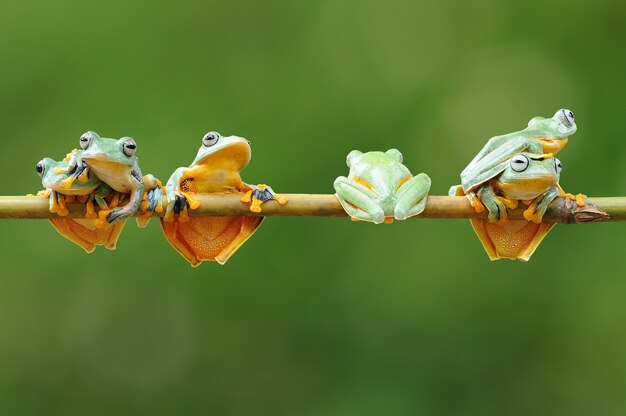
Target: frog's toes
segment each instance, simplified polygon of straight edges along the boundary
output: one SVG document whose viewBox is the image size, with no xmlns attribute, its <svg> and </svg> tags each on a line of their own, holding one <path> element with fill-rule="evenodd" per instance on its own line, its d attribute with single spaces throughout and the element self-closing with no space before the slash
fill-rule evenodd
<svg viewBox="0 0 626 416">
<path fill-rule="evenodd" d="M 251 200 L 250 211 L 258 213 L 262 211 L 261 205 L 265 202 L 271 200 L 276 200 L 280 205 L 284 205 L 288 202 L 288 198 L 284 196 L 279 195 L 274 192 L 272 188 L 266 185 L 258 185 L 253 189 L 245 194 L 241 199 L 242 202 L 249 203 Z"/>
<path fill-rule="evenodd" d="M 528 221 L 531 221 L 538 224 L 542 222 L 542 219 L 543 215 L 537 209 L 538 202 L 537 201 L 533 201 L 529 206 L 523 213 L 524 218 Z"/>
<path fill-rule="evenodd" d="M 75 181 L 77 177 L 75 175 L 71 175 L 61 181 L 61 187 L 64 189 L 70 189 Z"/>
<path fill-rule="evenodd" d="M 187 201 L 187 205 L 190 209 L 194 210 L 199 208 L 201 204 L 200 203 L 200 202 L 193 197 L 190 193 L 186 192 L 181 192 Z"/>
<path fill-rule="evenodd" d="M 485 206 L 474 192 L 467 192 L 466 196 L 471 206 L 474 208 L 475 212 L 480 213 L 484 211 L 485 210 Z"/>
<path fill-rule="evenodd" d="M 110 211 L 106 217 L 106 219 L 109 224 L 112 224 L 126 220 L 129 216 L 129 212 L 125 209 L 115 209 L 111 211 Z"/>
</svg>

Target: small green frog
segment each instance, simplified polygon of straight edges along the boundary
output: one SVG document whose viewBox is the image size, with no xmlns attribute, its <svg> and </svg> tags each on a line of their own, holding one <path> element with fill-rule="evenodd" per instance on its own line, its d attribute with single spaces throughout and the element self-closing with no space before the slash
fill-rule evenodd
<svg viewBox="0 0 626 416">
<path fill-rule="evenodd" d="M 396 149 L 390 149 L 385 152 L 375 151 L 364 153 L 354 150 L 347 155 L 347 164 L 350 169 L 348 178 L 341 176 L 333 182 L 337 197 L 342 206 L 352 219 L 373 222 L 377 224 L 384 223 L 391 223 L 393 219 L 402 220 L 419 214 L 424 210 L 431 183 L 430 178 L 423 172 L 414 177 L 403 163 L 403 155 Z"/>
<path fill-rule="evenodd" d="M 41 177 L 45 190 L 37 194 L 50 200 L 50 212 L 56 213 L 61 217 L 69 215 L 66 203 L 77 199 L 81 202 L 86 204 L 86 219 L 51 218 L 50 222 L 61 235 L 80 246 L 89 253 L 93 252 L 98 245 L 103 245 L 108 249 L 114 250 L 119 236 L 126 222 L 118 223 L 101 229 L 94 226 L 94 220 L 97 216 L 94 209 L 94 200 L 102 210 L 108 210 L 109 206 L 104 199 L 112 193 L 112 188 L 102 182 L 94 175 L 88 175 L 73 173 L 67 173 L 70 169 L 68 165 L 68 159 L 75 153 L 73 152 L 64 160 L 58 162 L 46 157 L 36 165 L 36 171 Z M 69 175 L 74 177 L 70 187 L 67 186 Z M 75 180 L 79 175 L 83 175 L 83 179 Z"/>
<path fill-rule="evenodd" d="M 49 198 L 50 206 L 50 212 L 55 213 L 61 216 L 65 216 L 69 213 L 66 206 L 66 202 L 70 202 L 77 197 L 87 204 L 87 214 L 86 218 L 97 218 L 94 209 L 94 199 L 102 209 L 109 209 L 104 199 L 111 192 L 111 188 L 104 184 L 94 175 L 89 175 L 85 181 L 82 180 L 74 181 L 69 188 L 66 186 L 68 176 L 76 177 L 76 173 L 67 175 L 68 165 L 67 161 L 56 161 L 50 158 L 43 158 L 36 166 L 36 171 L 41 177 L 45 191 L 41 191 L 39 195 Z"/>
<path fill-rule="evenodd" d="M 478 196 L 489 212 L 488 220 L 478 219 L 471 219 L 472 225 L 491 260 L 503 258 L 518 259 L 527 261 L 553 226 L 554 222 L 543 222 L 543 217 L 549 204 L 563 193 L 558 184 L 562 163 L 551 154 L 537 154 L 529 152 L 524 152 L 511 157 L 502 172 L 490 179 L 479 187 Z M 508 209 L 516 209 L 521 202 L 529 207 L 524 212 L 524 220 L 508 220 Z M 451 188 L 451 195 L 463 195 L 463 190 L 461 186 Z"/>
<path fill-rule="evenodd" d="M 72 156 L 69 166 L 70 171 L 76 168 L 79 175 L 84 173 L 83 169 L 89 169 L 103 182 L 121 194 L 129 194 L 130 200 L 125 206 L 108 211 L 106 210 L 100 211 L 100 226 L 104 226 L 104 221 L 112 224 L 124 221 L 135 214 L 143 204 L 147 180 L 149 183 L 148 190 L 149 207 L 159 211 L 162 193 L 159 181 L 151 175 L 142 176 L 137 157 L 135 155 L 137 148 L 136 142 L 130 137 L 124 137 L 120 139 L 102 138 L 94 132 L 90 131 L 80 137 L 80 147 L 82 151 L 77 152 Z M 145 221 L 139 223 L 145 226 Z"/>
<path fill-rule="evenodd" d="M 523 130 L 503 135 L 492 137 L 462 172 L 461 179 L 464 191 L 468 193 L 479 184 L 502 172 L 508 164 L 510 158 L 517 154 L 526 151 L 537 154 L 551 153 L 555 154 L 563 148 L 568 141 L 568 137 L 576 132 L 577 127 L 574 121 L 574 115 L 572 111 L 566 109 L 562 109 L 557 111 L 552 118 L 535 117 L 529 121 L 528 127 Z"/>
</svg>

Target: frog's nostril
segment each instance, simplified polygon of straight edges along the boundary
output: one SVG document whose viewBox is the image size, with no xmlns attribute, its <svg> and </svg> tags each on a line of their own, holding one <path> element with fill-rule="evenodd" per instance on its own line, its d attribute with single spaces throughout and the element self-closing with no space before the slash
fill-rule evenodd
<svg viewBox="0 0 626 416">
<path fill-rule="evenodd" d="M 249 145 L 251 145 L 251 142 L 248 140 L 246 140 Z"/>
</svg>

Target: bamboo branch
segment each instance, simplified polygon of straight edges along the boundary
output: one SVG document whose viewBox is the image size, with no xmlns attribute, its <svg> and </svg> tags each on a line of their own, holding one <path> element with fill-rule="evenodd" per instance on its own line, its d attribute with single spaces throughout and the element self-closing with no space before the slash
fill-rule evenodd
<svg viewBox="0 0 626 416">
<path fill-rule="evenodd" d="M 240 202 L 241 194 L 197 194 L 196 197 L 201 204 L 200 208 L 189 213 L 193 216 L 304 216 L 343 217 L 347 216 L 334 194 L 286 194 L 290 201 L 285 205 L 280 205 L 275 201 L 269 201 L 263 204 L 261 214 L 249 211 L 248 205 Z M 585 207 L 578 207 L 568 198 L 558 198 L 551 203 L 544 217 L 545 220 L 560 223 L 578 223 L 616 221 L 626 220 L 626 197 L 604 197 L 600 198 L 587 198 Z M 48 198 L 36 196 L 0 196 L 0 218 L 11 219 L 35 219 L 58 218 L 56 214 L 49 213 Z M 476 213 L 465 197 L 429 196 L 425 210 L 415 218 L 487 218 L 487 212 Z M 85 205 L 75 202 L 68 204 L 70 215 L 62 218 L 85 218 Z M 509 219 L 523 219 L 523 209 L 509 211 Z M 162 212 L 154 216 L 164 216 Z"/>
</svg>

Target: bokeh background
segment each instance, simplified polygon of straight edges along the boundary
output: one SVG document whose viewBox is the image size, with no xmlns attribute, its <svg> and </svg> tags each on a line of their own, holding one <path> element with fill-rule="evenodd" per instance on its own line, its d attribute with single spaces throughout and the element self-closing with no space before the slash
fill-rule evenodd
<svg viewBox="0 0 626 416">
<path fill-rule="evenodd" d="M 255 235 L 223 268 L 211 262 L 193 270 L 166 242 L 156 220 L 144 231 L 129 223 L 114 253 L 100 248 L 91 256 L 59 236 L 46 221 L 0 220 L 0 413 L 9 415 L 212 414 L 219 415 L 552 415 L 623 414 L 626 410 L 626 223 L 555 227 L 529 262 L 489 261 L 467 220 L 414 220 L 379 226 L 334 218 L 269 218 Z M 351 150 L 401 149 L 412 172 L 428 172 L 433 179 L 432 194 L 444 194 L 489 136 L 521 129 L 533 115 L 551 116 L 561 106 L 574 110 L 579 130 L 559 157 L 563 162 L 562 184 L 569 190 L 597 196 L 626 195 L 626 147 L 623 136 L 626 15 L 623 1 L 355 1 L 88 2 L 61 1 L 1 1 L 0 10 L 0 157 L 3 173 L 0 195 L 21 195 L 41 189 L 33 166 L 44 156 L 59 158 L 76 146 L 83 131 L 94 130 L 107 137 L 134 136 L 143 170 L 166 180 L 176 167 L 190 164 L 206 130 L 245 136 L 253 142 L 253 159 L 242 175 L 248 182 L 269 183 L 280 192 L 331 193 L 334 177 L 346 174 L 345 155 Z"/>
</svg>

